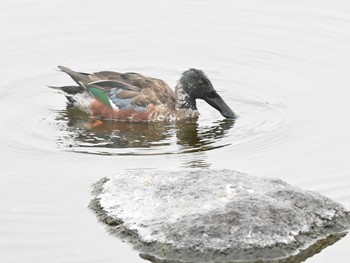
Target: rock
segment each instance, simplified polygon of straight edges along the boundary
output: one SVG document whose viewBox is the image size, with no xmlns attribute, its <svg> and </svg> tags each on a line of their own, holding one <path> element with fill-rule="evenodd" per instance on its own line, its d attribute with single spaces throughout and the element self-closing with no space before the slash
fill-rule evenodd
<svg viewBox="0 0 350 263">
<path fill-rule="evenodd" d="M 350 212 L 343 206 L 317 193 L 299 189 L 277 179 L 260 178 L 229 170 L 192 169 L 176 171 L 126 171 L 102 180 L 95 184 L 94 198 L 89 205 L 101 220 L 109 226 L 109 230 L 130 241 L 141 251 L 143 257 L 155 262 L 233 262 L 261 260 L 272 262 L 277 259 L 284 259 L 278 262 L 300 262 L 314 253 L 318 252 L 324 247 L 337 241 L 350 227 Z"/>
</svg>

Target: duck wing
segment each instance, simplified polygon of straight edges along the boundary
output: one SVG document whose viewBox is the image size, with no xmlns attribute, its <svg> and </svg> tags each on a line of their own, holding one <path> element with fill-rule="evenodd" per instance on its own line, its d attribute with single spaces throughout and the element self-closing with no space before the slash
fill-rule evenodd
<svg viewBox="0 0 350 263">
<path fill-rule="evenodd" d="M 146 108 L 151 104 L 155 105 L 159 105 L 160 103 L 156 95 L 152 89 L 148 88 L 142 88 L 118 81 L 114 80 L 98 80 L 100 81 L 89 82 L 85 87 L 93 96 L 101 101 L 106 105 L 115 108 L 124 109 L 128 109 L 141 110 Z"/>
<path fill-rule="evenodd" d="M 135 87 L 139 88 L 143 95 L 150 98 L 154 105 L 158 105 L 163 104 L 170 108 L 175 109 L 175 94 L 174 92 L 165 81 L 156 78 L 145 76 L 141 74 L 132 72 L 125 73 L 121 73 L 109 71 L 101 71 L 89 75 L 91 79 L 95 81 L 102 80 L 115 80 L 129 85 Z"/>
<path fill-rule="evenodd" d="M 125 109 L 141 109 L 151 105 L 157 106 L 162 105 L 170 109 L 175 109 L 175 95 L 173 90 L 169 87 L 167 83 L 162 80 L 150 77 L 147 77 L 141 74 L 131 72 L 127 73 L 123 73 L 108 71 L 103 71 L 90 74 L 88 73 L 76 72 L 64 66 L 58 66 L 61 70 L 69 75 L 80 86 L 106 105 L 114 108 Z"/>
</svg>

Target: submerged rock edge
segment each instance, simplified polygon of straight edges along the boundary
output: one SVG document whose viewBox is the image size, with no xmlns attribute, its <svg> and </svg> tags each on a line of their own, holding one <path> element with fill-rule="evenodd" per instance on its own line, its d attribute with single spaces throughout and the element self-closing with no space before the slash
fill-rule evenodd
<svg viewBox="0 0 350 263">
<path fill-rule="evenodd" d="M 131 230 L 126 227 L 122 219 L 117 216 L 111 216 L 100 203 L 100 194 L 103 192 L 105 184 L 113 178 L 104 178 L 100 180 L 93 185 L 93 197 L 89 206 L 96 214 L 99 220 L 107 225 L 109 232 L 131 243 L 147 257 L 152 257 L 165 260 L 182 258 L 183 260 L 178 262 L 203 262 L 212 260 L 226 262 L 240 262 L 258 259 L 271 260 L 293 257 L 310 246 L 314 246 L 319 249 L 337 241 L 339 239 L 344 236 L 347 231 L 350 227 L 350 212 L 340 205 L 338 206 L 345 210 L 337 211 L 331 219 L 325 219 L 325 224 L 321 226 L 313 225 L 311 230 L 305 233 L 300 233 L 295 236 L 295 241 L 288 244 L 282 243 L 277 243 L 273 246 L 236 247 L 232 247 L 221 250 L 213 249 L 202 249 L 177 247 L 176 244 L 172 244 L 153 241 L 144 241 L 142 236 L 135 230 Z M 270 180 L 275 180 L 280 183 L 287 184 L 282 181 L 277 179 L 267 179 Z M 120 172 L 124 174 L 129 172 Z M 309 191 L 304 192 L 315 193 Z"/>
</svg>

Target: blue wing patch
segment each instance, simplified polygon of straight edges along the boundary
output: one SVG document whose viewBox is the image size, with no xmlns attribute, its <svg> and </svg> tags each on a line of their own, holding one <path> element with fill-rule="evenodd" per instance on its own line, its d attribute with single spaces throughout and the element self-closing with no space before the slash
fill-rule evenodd
<svg viewBox="0 0 350 263">
<path fill-rule="evenodd" d="M 138 112 L 143 111 L 147 111 L 147 108 L 143 107 L 137 106 L 132 105 L 131 103 L 134 98 L 120 98 L 118 97 L 118 93 L 122 92 L 124 90 L 121 88 L 112 88 L 109 92 L 109 97 L 114 104 L 120 109 L 134 110 Z"/>
<path fill-rule="evenodd" d="M 109 93 L 109 96 L 113 103 L 120 109 L 124 108 L 125 107 L 130 104 L 133 99 L 134 98 L 118 98 L 117 95 L 120 92 L 124 89 L 112 88 Z"/>
</svg>

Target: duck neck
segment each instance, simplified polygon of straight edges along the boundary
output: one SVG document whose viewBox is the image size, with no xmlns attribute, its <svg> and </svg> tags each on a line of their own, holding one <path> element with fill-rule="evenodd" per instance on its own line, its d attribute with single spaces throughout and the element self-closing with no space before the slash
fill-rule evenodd
<svg viewBox="0 0 350 263">
<path fill-rule="evenodd" d="M 176 108 L 179 109 L 185 110 L 188 109 L 195 111 L 197 111 L 196 104 L 196 100 L 187 93 L 185 92 L 181 83 L 178 83 L 175 88 L 176 104 Z"/>
</svg>

